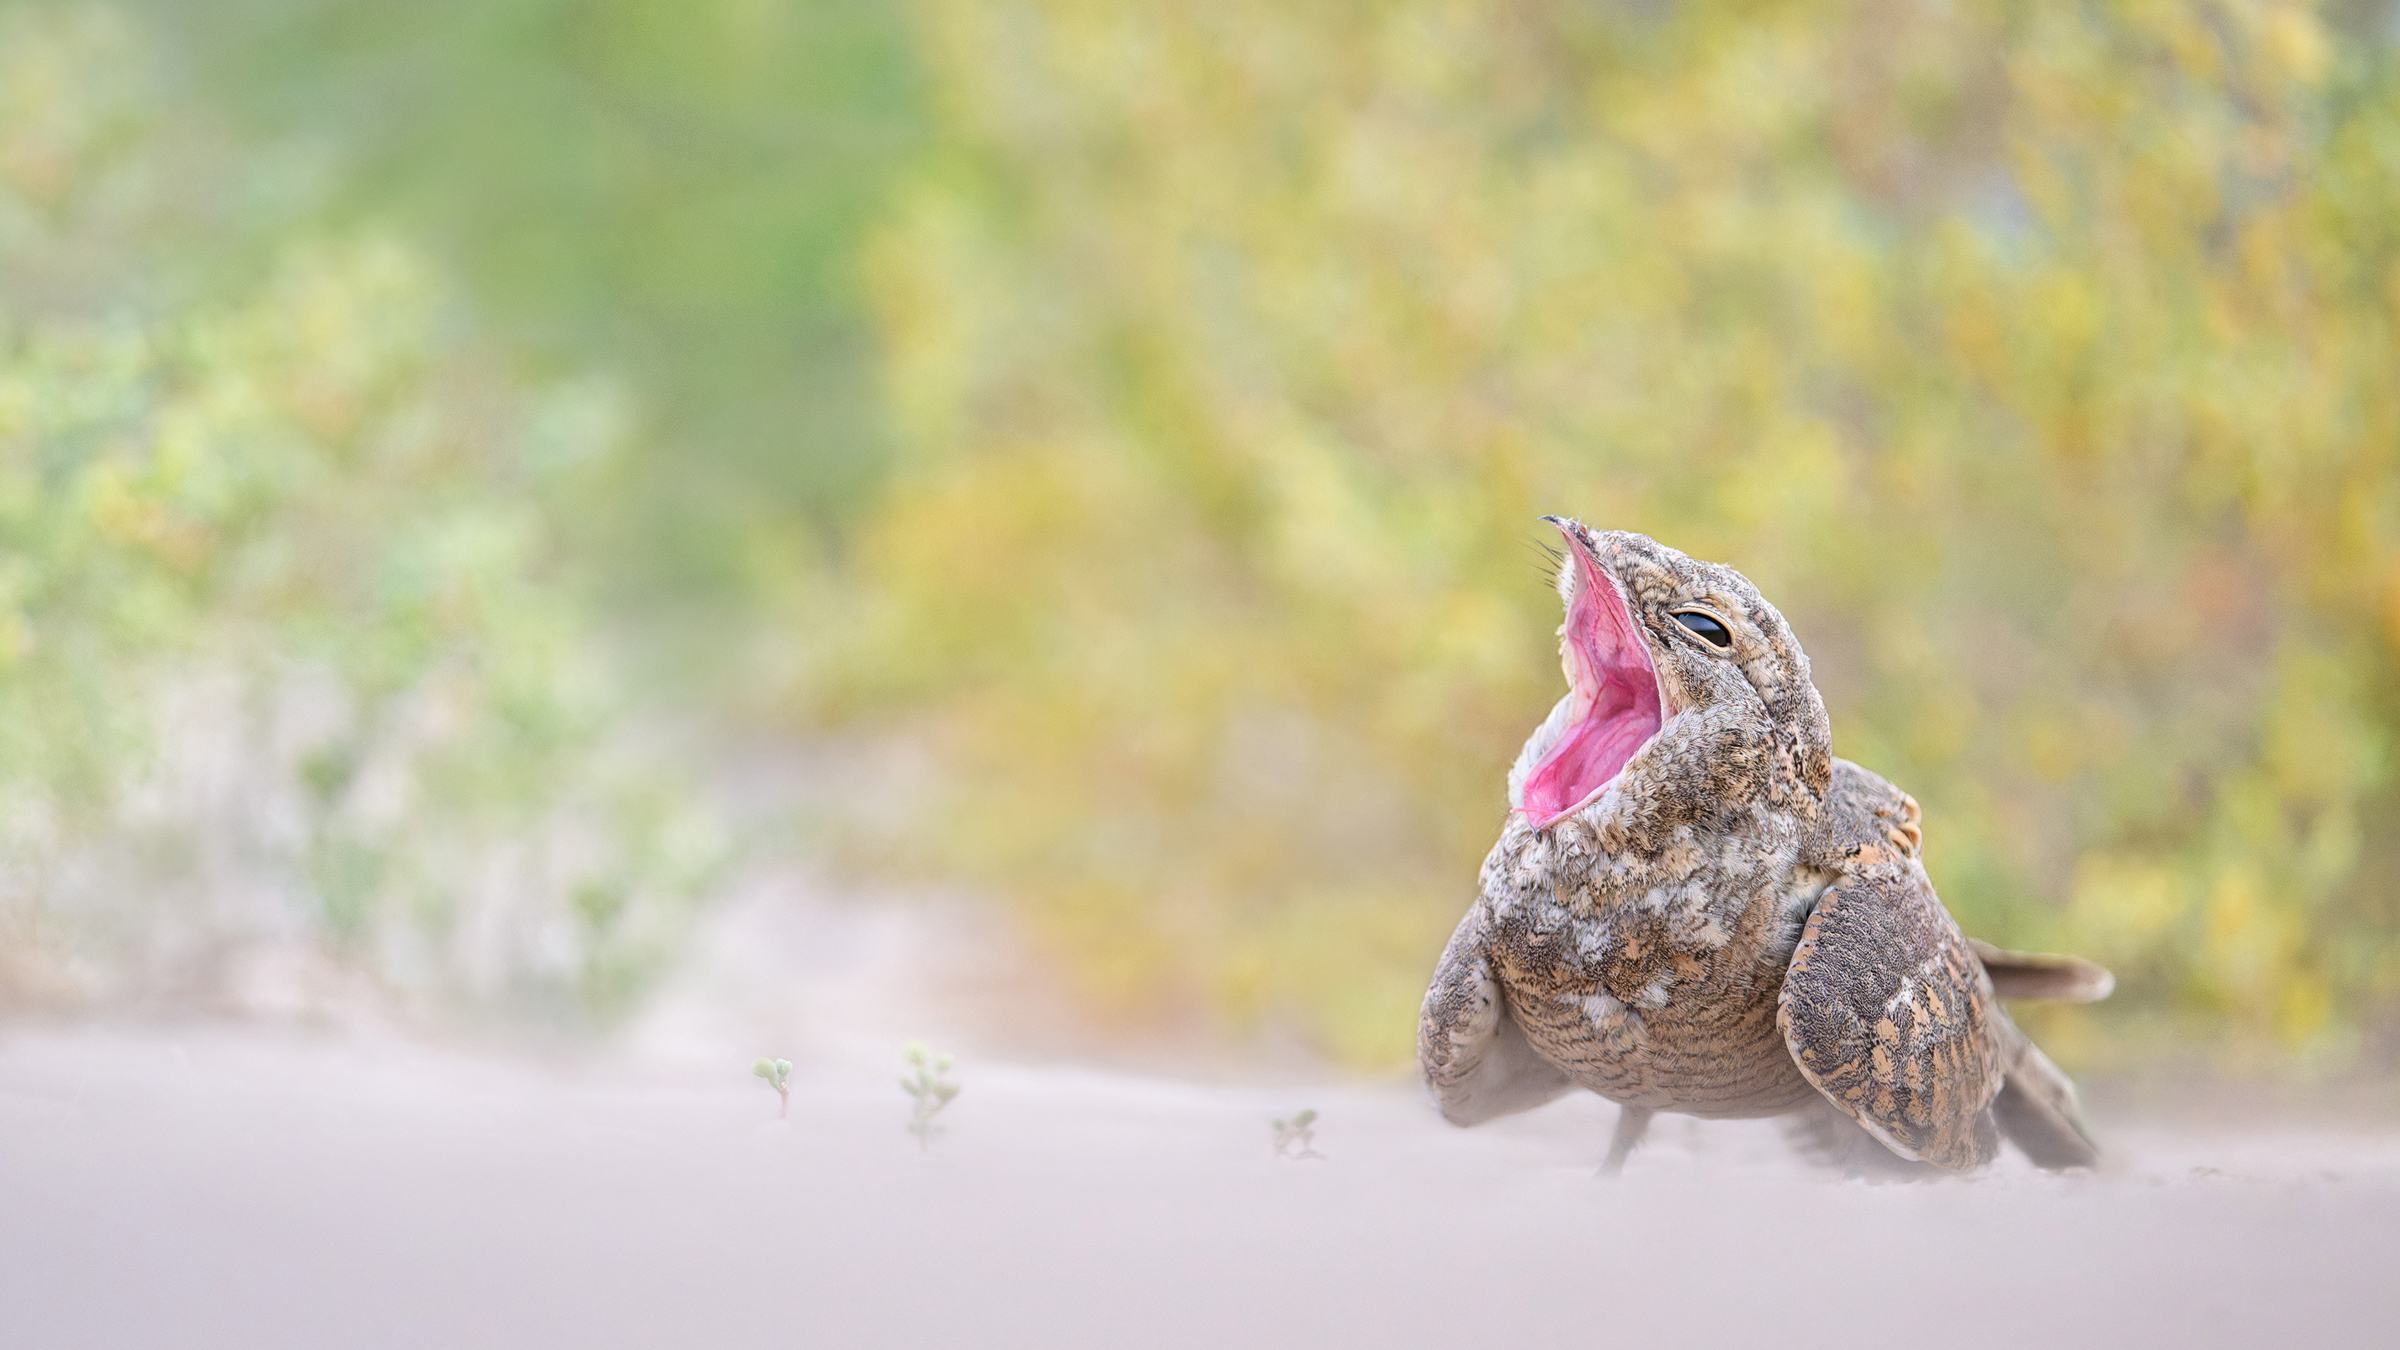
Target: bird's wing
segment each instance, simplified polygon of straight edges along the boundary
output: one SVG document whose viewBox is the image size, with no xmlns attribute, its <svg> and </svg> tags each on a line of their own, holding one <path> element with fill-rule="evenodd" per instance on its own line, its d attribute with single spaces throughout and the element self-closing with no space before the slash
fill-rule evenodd
<svg viewBox="0 0 2400 1350">
<path fill-rule="evenodd" d="M 1913 858 L 1866 849 L 1860 863 L 1822 896 L 1795 950 L 1779 1000 L 1778 1022 L 1802 1074 L 1827 1098 L 1901 1156 L 1962 1171 L 1989 1162 L 1998 1150 L 1998 1132 L 1990 1108 L 2005 1070 L 1993 1026 L 1999 1013 L 1983 969 Z"/>
<path fill-rule="evenodd" d="M 2100 1153 L 2082 1119 L 2073 1083 L 2002 1014 L 1999 1020 L 2004 1056 L 2007 1062 L 2004 1085 L 1993 1103 L 1993 1114 L 2004 1135 L 2040 1167 L 2051 1170 L 2099 1165 Z"/>
<path fill-rule="evenodd" d="M 1419 1066 L 1445 1118 L 1461 1127 L 1539 1106 L 1566 1092 L 1572 1084 L 1562 1071 L 1539 1056 L 1512 1017 L 1486 948 L 1484 905 L 1479 901 L 1460 923 L 1441 958 L 1423 1002 L 1418 1037 Z"/>
</svg>

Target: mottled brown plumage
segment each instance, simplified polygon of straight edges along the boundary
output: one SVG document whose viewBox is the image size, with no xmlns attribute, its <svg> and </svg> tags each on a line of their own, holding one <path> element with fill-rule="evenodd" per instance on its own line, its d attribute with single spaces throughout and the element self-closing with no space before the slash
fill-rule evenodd
<svg viewBox="0 0 2400 1350">
<path fill-rule="evenodd" d="M 2071 958 L 2011 954 L 1969 943 L 1943 909 L 1918 860 L 1923 838 L 1918 804 L 1875 774 L 1831 755 L 1829 724 L 1803 652 L 1779 613 L 1739 574 L 1635 536 L 1554 520 L 1569 543 L 1558 583 L 1568 611 L 1560 643 L 1571 689 L 1529 741 L 1509 779 L 1511 815 L 1481 872 L 1481 893 L 1449 942 L 1426 996 L 1419 1034 L 1420 1064 L 1446 1117 L 1468 1125 L 1585 1087 L 1624 1107 L 1608 1166 L 1619 1166 L 1657 1110 L 1711 1117 L 1806 1116 L 1821 1146 L 1861 1163 L 1860 1149 L 1950 1171 L 1988 1163 L 2004 1132 L 2042 1166 L 2089 1165 L 2096 1157 L 2077 1117 L 2071 1085 L 2008 1021 L 1985 964 L 2029 996 L 2101 997 L 2107 972 Z"/>
</svg>

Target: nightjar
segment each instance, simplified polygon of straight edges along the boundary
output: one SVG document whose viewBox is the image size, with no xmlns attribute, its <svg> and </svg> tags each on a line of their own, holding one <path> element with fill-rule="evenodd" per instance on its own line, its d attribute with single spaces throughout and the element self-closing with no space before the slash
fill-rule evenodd
<svg viewBox="0 0 2400 1350">
<path fill-rule="evenodd" d="M 1709 1117 L 1796 1116 L 1808 1141 L 1854 1168 L 1968 1170 L 1993 1160 L 2004 1135 L 2042 1167 L 2090 1166 L 2097 1159 L 2069 1081 L 2012 1023 L 1999 997 L 2100 998 L 2112 982 L 2106 971 L 2072 958 L 2009 953 L 1966 940 L 1938 899 L 1919 860 L 1923 836 L 1916 802 L 1878 776 L 1832 755 L 1829 722 L 1806 657 L 1782 616 L 1742 575 L 1635 535 L 1545 517 L 1563 533 L 1561 654 L 1569 689 L 1524 747 L 1508 779 L 1508 822 L 1480 871 L 1480 893 L 1447 946 L 1425 997 L 1419 1029 L 1419 1064 L 1445 1117 L 1462 1126 L 1532 1107 L 1580 1086 L 1622 1107 L 1604 1170 L 1617 1170 L 1659 1110 Z"/>
</svg>

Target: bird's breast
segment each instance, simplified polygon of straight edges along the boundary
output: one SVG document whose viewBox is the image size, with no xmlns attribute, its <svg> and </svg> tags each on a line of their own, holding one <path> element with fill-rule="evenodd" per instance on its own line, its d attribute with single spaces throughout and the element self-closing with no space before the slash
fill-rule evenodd
<svg viewBox="0 0 2400 1350">
<path fill-rule="evenodd" d="M 1770 1114 L 1806 1097 L 1809 1089 L 1792 1064 L 1775 1021 L 1776 1000 L 1799 926 L 1822 884 L 1789 868 L 1727 871 L 1701 866 L 1682 878 L 1612 895 L 1603 886 L 1539 888 L 1495 909 L 1491 954 L 1510 1009 L 1535 1049 L 1585 1087 L 1624 1103 L 1702 1114 Z"/>
</svg>

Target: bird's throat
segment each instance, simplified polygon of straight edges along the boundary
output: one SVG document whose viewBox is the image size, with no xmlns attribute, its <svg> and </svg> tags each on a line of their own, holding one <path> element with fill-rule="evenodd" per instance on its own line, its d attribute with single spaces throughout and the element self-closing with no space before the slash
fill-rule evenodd
<svg viewBox="0 0 2400 1350">
<path fill-rule="evenodd" d="M 1652 658 L 1616 585 L 1579 553 L 1583 575 L 1561 631 L 1562 661 L 1573 694 L 1568 725 L 1524 780 L 1519 807 L 1538 830 L 1596 800 L 1665 724 L 1661 692 Z"/>
</svg>

